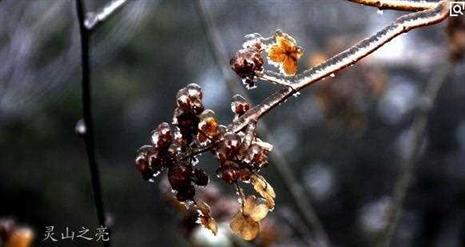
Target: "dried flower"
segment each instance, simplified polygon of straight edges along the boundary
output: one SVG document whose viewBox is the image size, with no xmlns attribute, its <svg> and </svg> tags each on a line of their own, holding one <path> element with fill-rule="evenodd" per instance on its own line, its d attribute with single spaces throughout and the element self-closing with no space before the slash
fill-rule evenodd
<svg viewBox="0 0 465 247">
<path fill-rule="evenodd" d="M 296 74 L 297 70 L 297 63 L 298 59 L 300 59 L 303 54 L 303 49 L 297 45 L 296 41 L 289 35 L 278 31 L 275 36 L 276 41 L 275 45 L 271 46 L 268 50 L 268 58 L 271 60 L 272 64 L 279 66 L 282 71 L 286 75 L 291 76 Z"/>
<path fill-rule="evenodd" d="M 268 208 L 273 209 L 275 204 L 274 200 L 276 196 L 275 192 L 272 186 L 261 176 L 257 175 L 253 175 L 251 178 L 251 182 L 255 190 L 258 193 L 263 197 L 264 197 L 267 203 Z"/>
<path fill-rule="evenodd" d="M 231 231 L 246 240 L 251 240 L 257 237 L 260 230 L 260 226 L 259 222 L 267 216 L 269 209 L 263 200 L 258 199 L 254 196 L 247 196 L 244 201 L 242 209 L 234 216 L 230 224 Z"/>
<path fill-rule="evenodd" d="M 202 201 L 198 201 L 197 204 L 198 210 L 199 208 L 200 217 L 200 221 L 203 226 L 208 229 L 215 235 L 217 234 L 218 230 L 218 226 L 214 218 L 210 216 L 210 212 L 211 212 L 209 205 Z"/>
</svg>

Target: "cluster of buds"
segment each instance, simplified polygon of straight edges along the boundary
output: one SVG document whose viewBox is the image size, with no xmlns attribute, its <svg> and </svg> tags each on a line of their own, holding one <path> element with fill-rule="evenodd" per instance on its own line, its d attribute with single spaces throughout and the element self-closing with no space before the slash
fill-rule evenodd
<svg viewBox="0 0 465 247">
<path fill-rule="evenodd" d="M 155 177 L 165 170 L 168 170 L 168 177 L 172 190 L 176 192 L 176 196 L 179 201 L 192 201 L 195 194 L 195 189 L 194 185 L 205 186 L 209 183 L 209 178 L 205 171 L 195 166 L 197 162 L 196 157 L 186 157 L 186 153 L 191 152 L 194 140 L 198 132 L 197 127 L 201 121 L 200 116 L 204 110 L 202 103 L 202 92 L 200 87 L 195 84 L 191 84 L 179 91 L 177 98 L 177 106 L 174 112 L 173 122 L 171 125 L 165 122 L 158 125 L 151 135 L 151 145 L 146 145 L 140 148 L 135 163 L 138 170 L 146 180 L 153 182 Z"/>
<path fill-rule="evenodd" d="M 167 170 L 169 185 L 179 203 L 185 206 L 191 218 L 216 234 L 218 228 L 215 220 L 211 215 L 210 206 L 196 195 L 196 186 L 206 186 L 209 182 L 209 176 L 200 168 L 196 166 L 198 162 L 196 156 L 207 151 L 211 151 L 219 161 L 217 176 L 229 184 L 235 184 L 238 191 L 241 196 L 240 201 L 245 202 L 246 198 L 239 186 L 239 182 L 251 183 L 261 198 L 252 197 L 257 200 L 266 202 L 267 211 L 274 207 L 275 194 L 271 187 L 259 173 L 261 169 L 268 164 L 268 155 L 272 148 L 271 144 L 261 141 L 255 131 L 256 123 L 250 124 L 241 131 L 234 131 L 218 123 L 213 111 L 204 107 L 202 101 L 202 89 L 196 84 L 190 84 L 179 91 L 176 97 L 176 106 L 171 124 L 165 122 L 158 125 L 151 135 L 151 144 L 140 148 L 135 161 L 137 169 L 145 180 L 152 182 L 162 171 Z M 235 95 L 231 104 L 231 108 L 237 119 L 250 109 L 250 105 L 243 97 Z M 234 232 L 247 239 L 253 239 L 257 234 L 249 234 L 245 236 L 233 229 Z M 258 220 L 253 226 L 255 232 Z M 264 207 L 261 203 L 256 207 Z M 266 189 L 261 185 L 266 184 Z M 240 212 L 245 212 L 242 207 Z"/>
<path fill-rule="evenodd" d="M 272 148 L 271 144 L 261 141 L 257 136 L 255 130 L 255 124 L 251 124 L 243 131 L 237 133 L 230 131 L 225 132 L 215 149 L 215 153 L 220 165 L 217 171 L 218 176 L 227 183 L 248 182 L 253 174 L 257 174 L 260 170 L 268 164 L 268 155 Z M 246 112 L 250 107 L 243 97 L 235 94 L 231 107 L 236 119 Z"/>
<path fill-rule="evenodd" d="M 257 39 L 257 42 L 248 42 L 244 43 L 244 48 L 238 51 L 233 57 L 230 61 L 231 68 L 235 71 L 238 76 L 242 78 L 243 82 L 248 89 L 255 87 L 256 75 L 263 71 L 263 67 L 264 61 L 261 54 L 264 49 L 261 43 Z"/>
</svg>

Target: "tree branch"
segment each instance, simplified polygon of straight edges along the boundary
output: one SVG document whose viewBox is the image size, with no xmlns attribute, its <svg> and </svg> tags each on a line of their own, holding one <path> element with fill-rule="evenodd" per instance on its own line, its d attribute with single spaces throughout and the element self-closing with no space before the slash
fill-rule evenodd
<svg viewBox="0 0 465 247">
<path fill-rule="evenodd" d="M 99 25 L 103 23 L 115 13 L 123 7 L 127 2 L 127 0 L 112 0 L 110 3 L 103 7 L 103 9 L 96 13 L 89 14 L 89 15 L 85 17 L 85 19 L 84 23 L 87 30 L 92 31 L 96 29 Z"/>
<path fill-rule="evenodd" d="M 442 86 L 447 80 L 451 67 L 450 63 L 446 63 L 439 67 L 439 68 L 427 84 L 424 94 L 423 94 L 411 127 L 412 137 L 409 144 L 410 149 L 406 156 L 400 161 L 401 172 L 394 185 L 393 200 L 392 206 L 388 210 L 386 227 L 380 234 L 376 242 L 376 246 L 382 247 L 386 247 L 390 246 L 391 241 L 400 219 L 403 203 L 407 193 L 411 181 L 414 174 L 415 163 L 423 143 L 423 138 L 425 135 L 426 127 L 428 120 L 428 116 L 434 105 L 438 94 Z"/>
<path fill-rule="evenodd" d="M 389 9 L 407 11 L 418 11 L 430 9 L 434 8 L 439 3 L 437 2 L 430 2 L 422 0 L 421 1 L 403 0 L 348 0 L 348 1 L 374 7 L 376 7 L 381 10 L 385 9 Z"/>
<path fill-rule="evenodd" d="M 100 176 L 99 169 L 95 156 L 95 149 L 93 127 L 92 102 L 91 81 L 91 74 L 89 54 L 89 38 L 90 34 L 88 30 L 85 26 L 85 7 L 82 0 L 76 0 L 76 11 L 79 24 L 79 28 L 81 43 L 81 74 L 83 117 L 81 124 L 83 126 L 78 126 L 85 143 L 90 171 L 93 195 L 94 203 L 98 219 L 98 224 L 105 227 L 105 212 L 102 197 Z M 110 241 L 103 241 L 104 246 L 110 246 Z"/>
<path fill-rule="evenodd" d="M 313 206 L 308 199 L 307 193 L 298 181 L 283 154 L 276 146 L 270 154 L 273 165 L 276 169 L 278 174 L 289 192 L 299 215 L 303 218 L 307 234 L 315 236 L 315 240 L 308 243 L 312 246 L 330 246 L 329 238 L 320 221 Z M 223 52 L 222 43 L 216 34 L 216 30 L 206 10 L 202 4 L 201 0 L 196 0 L 195 3 L 196 10 L 201 21 L 203 31 L 207 39 L 207 43 L 213 56 L 215 63 L 222 74 L 230 91 L 234 94 L 239 92 L 252 106 L 253 103 L 245 89 L 238 84 L 227 63 L 227 59 Z M 270 140 L 269 130 L 266 123 L 262 120 L 260 125 L 258 125 L 258 131 L 265 140 Z M 262 76 L 271 76 L 268 72 Z M 312 229 L 315 234 L 310 234 Z M 273 73 L 272 75 L 277 76 Z"/>
<path fill-rule="evenodd" d="M 366 39 L 361 41 L 352 47 L 344 51 L 325 61 L 325 62 L 302 73 L 289 80 L 290 85 L 292 82 L 293 87 L 286 87 L 273 94 L 264 100 L 264 102 L 248 111 L 241 117 L 228 126 L 232 130 L 236 132 L 242 129 L 252 120 L 256 121 L 266 113 L 283 102 L 292 95 L 306 87 L 357 62 L 375 51 L 382 46 L 396 37 L 413 29 L 421 27 L 435 24 L 442 21 L 447 18 L 449 13 L 447 0 L 443 0 L 435 6 L 435 8 L 405 15 L 399 18 L 394 22 L 372 36 Z"/>
</svg>

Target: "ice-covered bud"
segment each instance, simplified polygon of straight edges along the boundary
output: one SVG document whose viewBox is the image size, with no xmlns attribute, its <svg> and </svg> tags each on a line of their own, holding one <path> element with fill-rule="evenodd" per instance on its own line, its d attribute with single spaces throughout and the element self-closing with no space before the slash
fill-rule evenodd
<svg viewBox="0 0 465 247">
<path fill-rule="evenodd" d="M 169 124 L 165 122 L 164 122 L 160 124 L 159 124 L 157 128 L 153 133 L 151 138 L 152 142 L 155 147 L 155 148 L 162 149 L 168 148 L 172 141 L 172 137 L 171 128 Z"/>
<path fill-rule="evenodd" d="M 256 74 L 263 71 L 263 67 L 264 61 L 261 54 L 262 50 L 256 47 L 252 46 L 252 47 L 242 49 L 237 52 L 230 61 L 231 68 L 235 71 L 238 76 L 242 78 L 244 83 L 248 89 L 255 87 L 255 80 Z"/>
<path fill-rule="evenodd" d="M 237 116 L 241 116 L 242 115 L 250 109 L 250 105 L 246 100 L 245 98 L 238 94 L 236 94 L 235 96 L 234 94 L 231 104 L 231 109 Z"/>
</svg>

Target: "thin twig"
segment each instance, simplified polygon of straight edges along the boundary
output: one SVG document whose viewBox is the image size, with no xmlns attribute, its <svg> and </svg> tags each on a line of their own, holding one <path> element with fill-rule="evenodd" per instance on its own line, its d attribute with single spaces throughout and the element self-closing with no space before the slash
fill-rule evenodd
<svg viewBox="0 0 465 247">
<path fill-rule="evenodd" d="M 411 127 L 412 137 L 410 140 L 408 152 L 400 162 L 401 170 L 400 174 L 395 183 L 394 188 L 392 205 L 388 210 L 386 227 L 380 234 L 376 242 L 376 246 L 382 247 L 386 247 L 390 246 L 391 241 L 400 219 L 403 203 L 410 185 L 414 172 L 415 164 L 422 146 L 428 120 L 428 116 L 436 102 L 438 94 L 442 86 L 446 82 L 452 66 L 448 63 L 445 63 L 438 68 L 432 78 L 427 84 L 416 113 Z"/>
<path fill-rule="evenodd" d="M 272 109 L 284 102 L 291 96 L 302 89 L 355 63 L 372 53 L 396 37 L 413 29 L 421 27 L 435 24 L 444 20 L 449 16 L 448 1 L 444 0 L 437 4 L 435 8 L 419 12 L 408 14 L 401 17 L 374 35 L 366 39 L 361 41 L 352 47 L 342 52 L 327 60 L 323 63 L 306 71 L 292 79 L 293 87 L 286 87 L 273 94 L 267 98 L 260 104 L 248 111 L 241 117 L 234 121 L 228 128 L 236 132 L 242 130 L 252 120 L 257 120 Z"/>
<path fill-rule="evenodd" d="M 85 143 L 90 171 L 93 195 L 93 197 L 99 225 L 104 226 L 106 225 L 105 218 L 105 214 L 103 202 L 99 169 L 95 156 L 95 151 L 93 127 L 92 102 L 91 81 L 91 76 L 89 52 L 89 32 L 86 28 L 84 23 L 85 19 L 85 7 L 82 0 L 76 0 L 76 11 L 79 24 L 79 28 L 81 43 L 81 74 L 83 116 L 83 130 L 81 133 Z M 110 241 L 103 241 L 104 246 L 110 246 Z"/>
<path fill-rule="evenodd" d="M 360 4 L 379 8 L 381 10 L 385 9 L 389 9 L 407 11 L 419 11 L 434 8 L 437 4 L 439 2 L 430 2 L 422 0 L 421 1 L 403 0 L 348 0 L 348 1 Z"/>
<path fill-rule="evenodd" d="M 111 2 L 103 7 L 103 9 L 96 13 L 89 14 L 85 19 L 84 23 L 86 28 L 90 31 L 92 31 L 97 28 L 100 24 L 104 22 L 110 17 L 124 6 L 128 1 L 126 0 L 112 0 Z"/>
<path fill-rule="evenodd" d="M 306 224 L 307 232 L 310 233 L 310 229 L 314 231 L 316 240 L 320 244 L 317 246 L 329 246 L 329 239 L 316 213 L 314 208 L 309 201 L 305 189 L 299 184 L 297 179 L 291 169 L 289 164 L 280 150 L 276 146 L 270 154 L 273 165 L 276 169 L 284 184 L 291 194 L 291 197 L 294 202 L 294 205 Z M 233 76 L 227 63 L 226 57 L 223 53 L 222 43 L 218 38 L 212 22 L 207 12 L 202 4 L 201 0 L 196 0 L 195 5 L 201 22 L 202 28 L 206 36 L 208 45 L 213 56 L 216 65 L 221 72 L 226 82 L 228 88 L 233 94 L 238 93 L 244 97 L 249 103 L 253 104 L 248 94 Z M 266 123 L 262 120 L 258 128 L 260 134 L 264 139 L 269 140 L 271 136 Z"/>
</svg>

